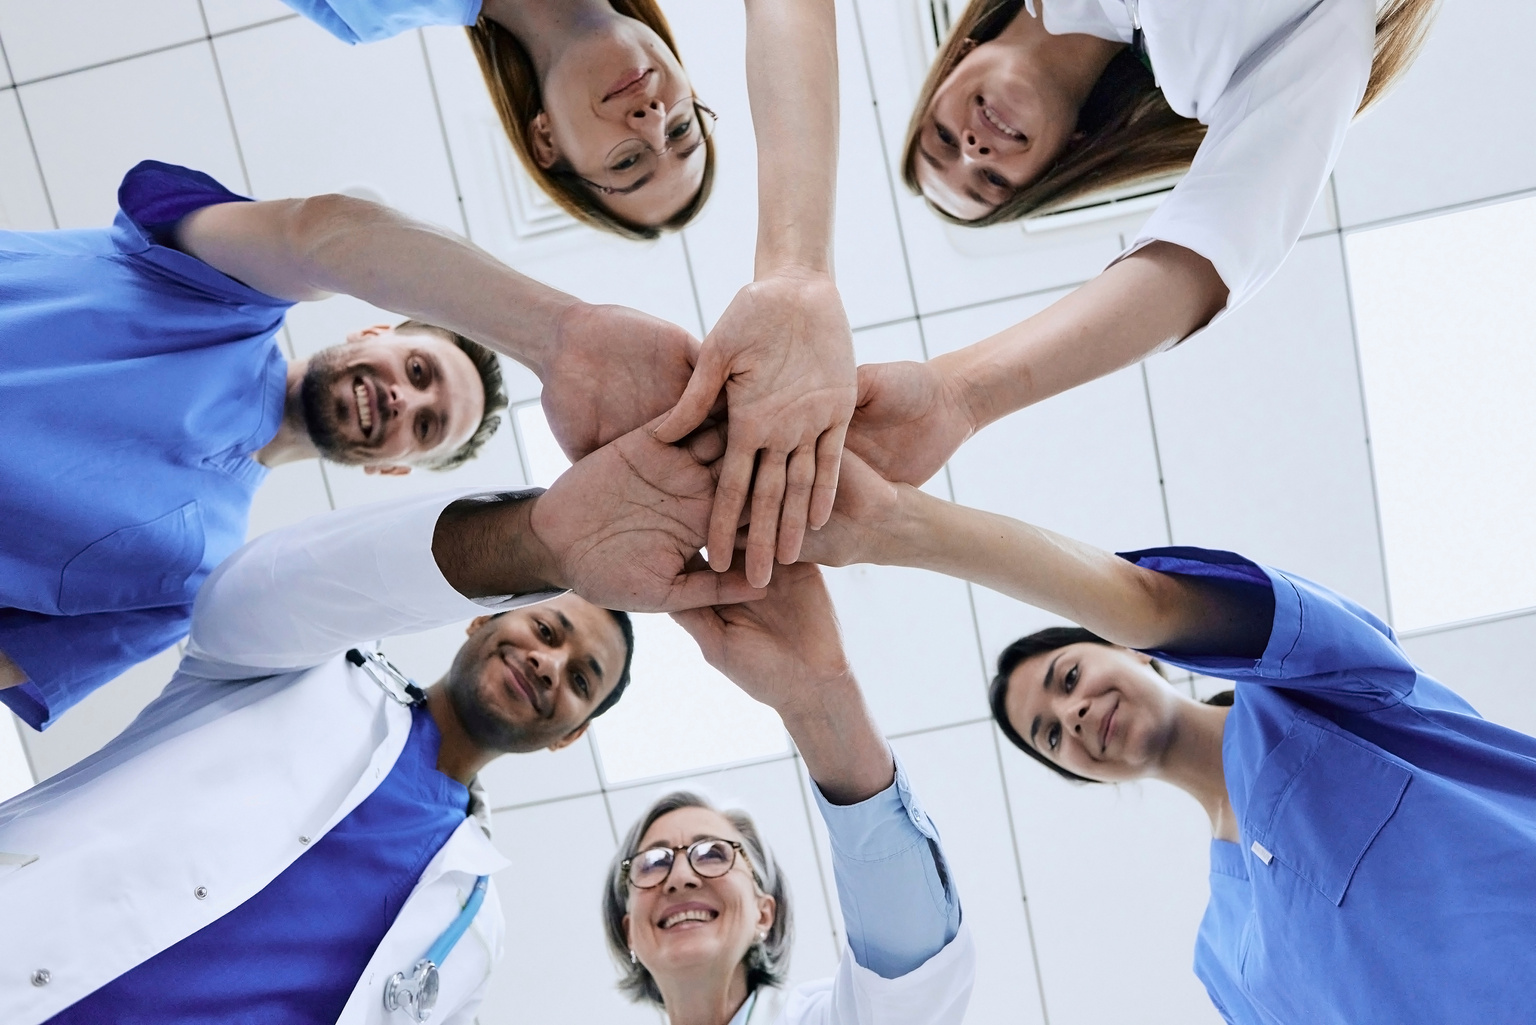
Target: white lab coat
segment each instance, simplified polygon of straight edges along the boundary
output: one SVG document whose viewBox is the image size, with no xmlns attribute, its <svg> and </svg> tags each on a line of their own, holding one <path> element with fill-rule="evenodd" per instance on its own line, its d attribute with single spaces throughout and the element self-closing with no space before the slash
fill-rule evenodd
<svg viewBox="0 0 1536 1025">
<path fill-rule="evenodd" d="M 1206 123 L 1209 129 L 1188 173 L 1150 217 L 1122 257 L 1158 239 L 1180 245 L 1209 259 L 1230 291 L 1225 312 L 1236 309 L 1270 279 L 1298 240 L 1337 160 L 1369 77 L 1375 34 L 1375 0 L 1043 0 L 1044 26 L 1053 34 L 1081 33 L 1129 44 L 1133 37 L 1132 9 L 1136 11 L 1158 85 L 1175 113 Z M 1037 4 L 1025 0 L 1032 14 Z"/>
<path fill-rule="evenodd" d="M 412 716 L 340 654 L 368 638 L 427 628 L 539 600 L 548 594 L 474 602 L 453 591 L 435 565 L 430 546 L 439 512 L 462 493 L 421 497 L 326 514 L 247 544 L 214 573 L 198 598 L 187 656 L 162 695 L 105 749 L 0 806 L 0 1002 L 7 1025 L 41 1022 L 232 910 L 265 887 L 372 792 L 404 749 Z M 382 1007 L 382 986 L 394 971 L 408 971 L 456 916 L 476 877 L 507 865 L 475 817 L 460 825 L 429 865 L 359 979 L 339 1021 L 353 1025 L 407 1021 Z M 504 921 L 493 889 L 471 927 L 441 968 L 441 994 L 434 1022 L 471 1022 L 503 943 Z"/>
<path fill-rule="evenodd" d="M 912 972 L 889 980 L 858 964 L 846 943 L 835 976 L 802 985 L 787 992 L 769 989 L 759 990 L 756 1006 L 745 1003 L 728 1025 L 962 1025 L 974 982 L 976 953 L 968 928 L 963 923 L 955 936 L 945 947 Z"/>
</svg>

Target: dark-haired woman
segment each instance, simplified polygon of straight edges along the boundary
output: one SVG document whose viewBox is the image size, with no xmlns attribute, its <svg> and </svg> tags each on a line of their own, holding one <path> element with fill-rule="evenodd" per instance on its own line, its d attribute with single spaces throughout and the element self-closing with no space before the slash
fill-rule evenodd
<svg viewBox="0 0 1536 1025">
<path fill-rule="evenodd" d="M 671 1025 L 960 1025 L 974 979 L 975 954 L 935 831 L 869 714 L 847 665 L 830 599 L 818 570 L 804 565 L 782 568 L 760 602 L 678 614 L 709 660 L 752 696 L 778 710 L 805 761 L 828 832 L 848 940 L 835 977 L 782 991 L 792 940 L 790 894 L 779 866 L 748 814 L 719 810 L 699 795 L 679 791 L 655 802 L 630 828 L 610 868 L 603 903 L 606 936 L 624 975 L 620 987 L 635 999 L 661 1007 Z"/>
<path fill-rule="evenodd" d="M 591 226 L 633 238 L 651 238 L 689 223 L 707 200 L 714 174 L 713 114 L 694 94 L 661 7 L 650 0 L 284 0 L 346 43 L 373 42 L 425 25 L 465 25 L 494 104 L 513 147 L 532 179 L 565 211 Z"/>
<path fill-rule="evenodd" d="M 1128 365 L 1185 338 L 1245 302 L 1270 279 L 1298 240 L 1335 164 L 1352 120 L 1407 70 L 1423 41 L 1437 0 L 1348 0 L 971 0 L 939 53 L 919 96 L 903 153 L 902 176 L 942 217 L 968 226 L 995 224 L 1089 200 L 1096 194 L 1183 175 L 1121 256 L 1099 275 L 1037 315 L 976 344 L 923 364 L 889 364 L 860 371 L 860 414 L 850 429 L 850 445 L 888 478 L 922 484 L 969 435 L 1002 416 Z"/>
<path fill-rule="evenodd" d="M 947 503 L 907 486 L 890 484 L 850 457 L 832 521 L 806 542 L 806 556 L 833 563 L 871 561 L 925 568 L 974 581 L 1084 625 L 1030 636 L 1005 650 L 991 693 L 992 710 L 1009 741 L 1062 775 L 1094 783 L 1159 777 L 1199 801 L 1211 821 L 1211 897 L 1198 937 L 1194 968 L 1227 1021 L 1252 1025 L 1384 1022 L 1419 1023 L 1528 1021 L 1536 966 L 1536 739 L 1484 720 L 1465 700 L 1415 667 L 1385 623 L 1355 603 L 1305 579 L 1223 552 L 1170 547 L 1117 556 L 1013 520 Z M 1197 702 L 1168 685 L 1152 667 L 1153 659 L 1236 683 L 1230 708 Z"/>
</svg>

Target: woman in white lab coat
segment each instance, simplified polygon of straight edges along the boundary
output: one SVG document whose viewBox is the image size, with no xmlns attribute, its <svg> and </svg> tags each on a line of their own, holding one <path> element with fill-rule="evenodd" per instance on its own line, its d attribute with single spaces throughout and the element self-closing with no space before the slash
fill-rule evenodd
<svg viewBox="0 0 1536 1025">
<path fill-rule="evenodd" d="M 675 616 L 699 642 L 707 659 L 755 698 L 778 710 L 806 763 L 828 834 L 847 938 L 835 976 L 783 990 L 793 937 L 790 892 L 782 870 L 746 812 L 719 810 L 705 798 L 681 790 L 658 799 L 630 828 L 610 867 L 603 902 L 605 933 L 623 974 L 619 987 L 634 999 L 661 1007 L 672 1025 L 952 1025 L 962 1022 L 974 979 L 975 955 L 937 832 L 913 796 L 905 774 L 870 717 L 843 654 L 831 602 L 817 568 L 796 564 L 776 571 L 767 598 L 745 605 L 698 610 Z"/>
<path fill-rule="evenodd" d="M 919 485 L 969 436 L 1001 416 L 1114 371 L 1178 342 L 1246 301 L 1274 274 L 1302 233 L 1336 162 L 1351 122 L 1407 70 L 1425 37 L 1437 0 L 1345 0 L 971 0 L 942 46 L 919 94 L 902 155 L 902 178 L 939 215 L 959 225 L 986 226 L 1136 192 L 1149 192 L 1180 177 L 1118 258 L 1100 274 L 1030 319 L 925 365 L 887 364 L 860 369 L 860 413 L 850 429 L 849 445 L 889 478 Z"/>
</svg>

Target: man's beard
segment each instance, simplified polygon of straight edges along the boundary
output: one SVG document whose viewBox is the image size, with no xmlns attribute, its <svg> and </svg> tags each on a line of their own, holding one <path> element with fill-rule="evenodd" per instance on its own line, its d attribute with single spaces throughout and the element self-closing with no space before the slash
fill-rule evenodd
<svg viewBox="0 0 1536 1025">
<path fill-rule="evenodd" d="M 350 372 L 341 346 L 336 346 L 322 350 L 311 357 L 301 384 L 301 402 L 306 431 L 321 457 L 337 464 L 360 465 L 367 461 L 367 453 L 342 435 L 334 391 L 335 384 Z"/>
<path fill-rule="evenodd" d="M 506 753 L 519 753 L 535 751 L 547 745 L 548 741 L 542 741 L 523 728 L 498 716 L 481 695 L 483 660 L 474 655 L 478 646 L 471 640 L 460 648 L 444 681 L 451 705 L 465 733 L 476 746 L 484 750 Z"/>
</svg>

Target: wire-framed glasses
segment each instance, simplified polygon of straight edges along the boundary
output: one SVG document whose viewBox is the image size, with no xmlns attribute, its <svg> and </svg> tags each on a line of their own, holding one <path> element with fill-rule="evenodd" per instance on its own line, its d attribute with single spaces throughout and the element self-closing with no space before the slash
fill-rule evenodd
<svg viewBox="0 0 1536 1025">
<path fill-rule="evenodd" d="M 713 135 L 719 115 L 693 97 L 688 104 L 679 103 L 668 117 L 665 126 L 665 143 L 660 151 L 652 149 L 648 143 L 638 138 L 627 139 L 608 153 L 596 180 L 581 179 L 589 186 L 605 194 L 621 194 L 631 191 L 643 180 L 647 180 L 655 173 L 661 156 L 669 152 L 684 153 L 702 144 Z"/>
<path fill-rule="evenodd" d="M 663 883 L 671 873 L 678 852 L 685 852 L 689 865 L 696 874 L 703 878 L 717 878 L 726 874 L 733 867 L 737 853 L 744 850 L 740 842 L 716 838 L 704 838 L 689 845 L 672 847 L 661 845 L 646 848 L 620 864 L 630 885 L 638 889 L 650 889 Z"/>
</svg>

